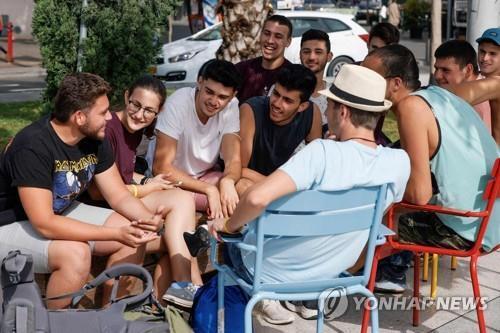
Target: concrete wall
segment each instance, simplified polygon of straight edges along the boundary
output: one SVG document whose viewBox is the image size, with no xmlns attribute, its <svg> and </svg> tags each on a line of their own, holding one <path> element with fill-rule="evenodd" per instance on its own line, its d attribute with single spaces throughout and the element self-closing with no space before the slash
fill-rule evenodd
<svg viewBox="0 0 500 333">
<path fill-rule="evenodd" d="M 34 6 L 34 0 L 0 0 L 0 15 L 8 15 L 10 21 L 14 24 L 15 38 L 32 38 L 32 17 Z"/>
</svg>

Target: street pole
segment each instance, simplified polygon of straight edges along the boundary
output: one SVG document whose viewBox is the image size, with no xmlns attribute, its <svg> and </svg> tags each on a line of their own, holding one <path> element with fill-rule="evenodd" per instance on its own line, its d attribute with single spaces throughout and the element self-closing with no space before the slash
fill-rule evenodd
<svg viewBox="0 0 500 333">
<path fill-rule="evenodd" d="M 83 59 L 83 43 L 84 41 L 87 37 L 87 30 L 86 26 L 84 22 L 83 15 L 84 10 L 88 5 L 88 1 L 86 0 L 82 0 L 82 12 L 80 22 L 80 28 L 79 43 L 78 47 L 77 64 L 77 72 L 81 72 L 83 64 L 82 65 Z"/>
<path fill-rule="evenodd" d="M 447 13 L 446 32 L 446 40 L 450 40 L 452 37 L 452 16 L 453 4 L 452 0 L 448 0 L 447 3 Z"/>
<path fill-rule="evenodd" d="M 430 66 L 430 73 L 433 73 L 434 66 L 435 60 L 434 53 L 437 48 L 441 45 L 442 41 L 442 26 L 441 24 L 442 20 L 441 16 L 442 4 L 442 0 L 433 0 L 431 10 L 431 25 L 432 31 L 431 35 Z"/>
<path fill-rule="evenodd" d="M 481 36 L 484 31 L 489 28 L 500 27 L 500 1 L 496 0 L 468 0 L 468 7 L 467 30 L 467 40 L 477 49 L 476 39 Z"/>
</svg>

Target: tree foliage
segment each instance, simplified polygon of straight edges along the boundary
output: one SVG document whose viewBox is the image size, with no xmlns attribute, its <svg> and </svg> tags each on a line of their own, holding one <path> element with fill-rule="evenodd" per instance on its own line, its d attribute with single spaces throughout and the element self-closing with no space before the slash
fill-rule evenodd
<svg viewBox="0 0 500 333">
<path fill-rule="evenodd" d="M 156 42 L 158 28 L 167 23 L 167 17 L 177 6 L 181 4 L 183 0 L 88 0 L 88 6 L 82 12 L 82 0 L 37 0 L 33 17 L 33 34 L 39 42 L 44 66 L 47 71 L 47 87 L 44 94 L 44 100 L 49 103 L 56 94 L 58 85 L 66 74 L 76 71 L 79 45 L 79 33 L 81 19 L 85 23 L 87 30 L 87 38 L 81 46 L 83 52 L 82 65 L 82 70 L 100 75 L 112 85 L 113 91 L 111 98 L 112 103 L 120 102 L 123 90 L 139 75 L 145 72 L 149 64 L 153 63 L 160 46 Z"/>
</svg>

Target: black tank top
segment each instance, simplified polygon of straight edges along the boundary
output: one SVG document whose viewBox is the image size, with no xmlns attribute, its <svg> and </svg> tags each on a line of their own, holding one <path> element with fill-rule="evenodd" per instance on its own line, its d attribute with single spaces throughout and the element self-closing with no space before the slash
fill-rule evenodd
<svg viewBox="0 0 500 333">
<path fill-rule="evenodd" d="M 311 130 L 313 119 L 313 103 L 310 102 L 308 107 L 305 111 L 297 113 L 291 122 L 282 126 L 275 125 L 270 118 L 269 113 L 269 97 L 260 96 L 251 98 L 245 102 L 251 106 L 253 111 L 255 123 L 255 131 L 252 154 L 248 167 L 266 176 L 273 172 L 287 161 L 292 155 L 297 147 L 307 136 Z"/>
</svg>

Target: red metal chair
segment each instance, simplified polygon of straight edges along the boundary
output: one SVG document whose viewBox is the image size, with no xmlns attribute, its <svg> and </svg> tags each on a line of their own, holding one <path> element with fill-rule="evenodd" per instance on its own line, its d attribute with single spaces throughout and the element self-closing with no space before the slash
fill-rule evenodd
<svg viewBox="0 0 500 333">
<path fill-rule="evenodd" d="M 413 244 L 407 244 L 398 242 L 395 236 L 388 236 L 388 242 L 377 248 L 374 256 L 370 280 L 368 286 L 369 291 L 373 291 L 375 282 L 378 261 L 383 258 L 394 253 L 407 250 L 414 252 L 414 282 L 413 295 L 416 299 L 420 296 L 419 292 L 420 280 L 420 257 L 422 253 L 426 253 L 462 257 L 470 257 L 470 271 L 475 302 L 479 328 L 480 333 L 486 333 L 486 328 L 484 319 L 477 273 L 477 261 L 479 257 L 500 249 L 500 245 L 489 252 L 485 251 L 482 246 L 482 242 L 487 228 L 490 216 L 496 199 L 500 197 L 500 157 L 495 162 L 491 174 L 491 178 L 487 183 L 483 194 L 483 198 L 487 203 L 485 210 L 481 211 L 466 211 L 433 205 L 415 205 L 407 203 L 399 203 L 392 206 L 388 213 L 387 225 L 390 229 L 394 229 L 394 213 L 397 208 L 403 208 L 413 210 L 431 212 L 466 217 L 476 217 L 481 218 L 480 226 L 474 246 L 468 250 L 458 250 Z M 363 319 L 361 332 L 365 333 L 368 327 L 369 311 L 364 310 Z M 419 307 L 413 307 L 413 326 L 419 326 Z"/>
</svg>

